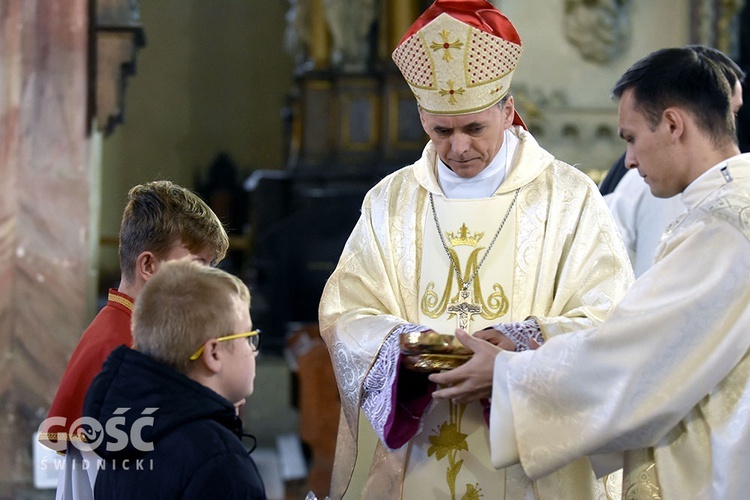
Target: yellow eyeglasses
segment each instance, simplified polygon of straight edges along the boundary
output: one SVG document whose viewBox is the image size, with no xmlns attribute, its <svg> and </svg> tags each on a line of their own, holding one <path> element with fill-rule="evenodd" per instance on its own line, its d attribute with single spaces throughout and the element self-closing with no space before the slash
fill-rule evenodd
<svg viewBox="0 0 750 500">
<path fill-rule="evenodd" d="M 250 345 L 254 352 L 259 351 L 260 337 L 261 330 L 256 330 L 248 332 L 240 333 L 214 339 L 218 342 L 231 340 L 239 338 L 247 338 Z M 189 359 L 192 361 L 196 360 L 202 355 L 205 345 L 204 343 Z"/>
</svg>

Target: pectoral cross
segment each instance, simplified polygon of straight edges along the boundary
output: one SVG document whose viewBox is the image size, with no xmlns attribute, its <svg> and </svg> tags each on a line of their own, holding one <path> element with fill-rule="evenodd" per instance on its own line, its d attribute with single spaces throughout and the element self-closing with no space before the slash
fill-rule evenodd
<svg viewBox="0 0 750 500">
<path fill-rule="evenodd" d="M 447 312 L 457 315 L 457 328 L 461 329 L 470 333 L 469 328 L 473 315 L 480 314 L 481 312 L 481 306 L 470 301 L 471 297 L 471 292 L 467 289 L 463 288 L 459 290 L 457 300 L 450 303 L 447 309 Z"/>
</svg>

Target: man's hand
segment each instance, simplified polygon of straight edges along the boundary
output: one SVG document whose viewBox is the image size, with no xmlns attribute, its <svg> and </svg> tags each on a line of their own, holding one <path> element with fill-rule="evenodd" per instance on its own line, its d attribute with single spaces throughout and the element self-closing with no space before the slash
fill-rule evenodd
<svg viewBox="0 0 750 500">
<path fill-rule="evenodd" d="M 473 335 L 474 337 L 485 340 L 502 349 L 508 351 L 515 351 L 516 347 L 515 343 L 509 338 L 507 336 L 491 327 L 484 328 L 486 329 L 476 331 Z"/>
<path fill-rule="evenodd" d="M 433 398 L 440 399 L 450 399 L 456 402 L 465 403 L 491 397 L 492 391 L 493 374 L 495 357 L 502 349 L 485 340 L 478 338 L 478 331 L 474 337 L 462 330 L 456 330 L 456 336 L 462 344 L 474 352 L 470 360 L 461 366 L 449 371 L 429 375 L 429 380 L 443 387 L 433 393 Z"/>
</svg>

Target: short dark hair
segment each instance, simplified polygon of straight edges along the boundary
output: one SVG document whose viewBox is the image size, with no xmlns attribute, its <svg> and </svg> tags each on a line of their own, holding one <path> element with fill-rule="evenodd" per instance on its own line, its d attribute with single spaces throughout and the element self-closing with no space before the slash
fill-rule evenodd
<svg viewBox="0 0 750 500">
<path fill-rule="evenodd" d="M 734 60 L 716 48 L 697 44 L 686 47 L 701 55 L 703 55 L 717 63 L 721 68 L 731 87 L 733 88 L 738 80 L 742 86 L 744 85 L 746 74 Z"/>
<path fill-rule="evenodd" d="M 709 135 L 715 145 L 720 146 L 730 141 L 737 143 L 735 119 L 730 106 L 732 88 L 720 64 L 712 57 L 688 47 L 662 49 L 652 53 L 637 62 L 620 77 L 613 90 L 613 97 L 619 100 L 627 90 L 632 89 L 636 108 L 643 113 L 653 129 L 660 123 L 664 110 L 670 107 L 680 107 L 693 115 L 697 126 Z"/>
<path fill-rule="evenodd" d="M 191 253 L 199 253 L 209 249 L 213 255 L 213 265 L 225 258 L 229 243 L 227 233 L 217 216 L 199 196 L 187 189 L 166 180 L 161 180 L 135 186 L 128 192 L 128 201 L 123 214 L 119 237 L 119 254 L 121 271 L 125 280 L 132 281 L 135 276 L 136 258 L 144 251 L 153 252 L 156 257 L 161 259 L 166 255 L 175 241 L 180 240 Z"/>
</svg>

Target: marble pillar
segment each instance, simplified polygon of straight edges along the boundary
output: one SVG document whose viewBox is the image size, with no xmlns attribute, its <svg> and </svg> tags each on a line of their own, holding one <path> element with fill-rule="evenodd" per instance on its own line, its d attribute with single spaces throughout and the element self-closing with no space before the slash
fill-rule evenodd
<svg viewBox="0 0 750 500">
<path fill-rule="evenodd" d="M 0 498 L 17 498 L 32 487 L 32 435 L 44 418 L 68 359 L 90 316 L 88 302 L 91 187 L 93 156 L 87 129 L 88 0 L 1 0 L 0 8 L 0 444 Z"/>
</svg>

